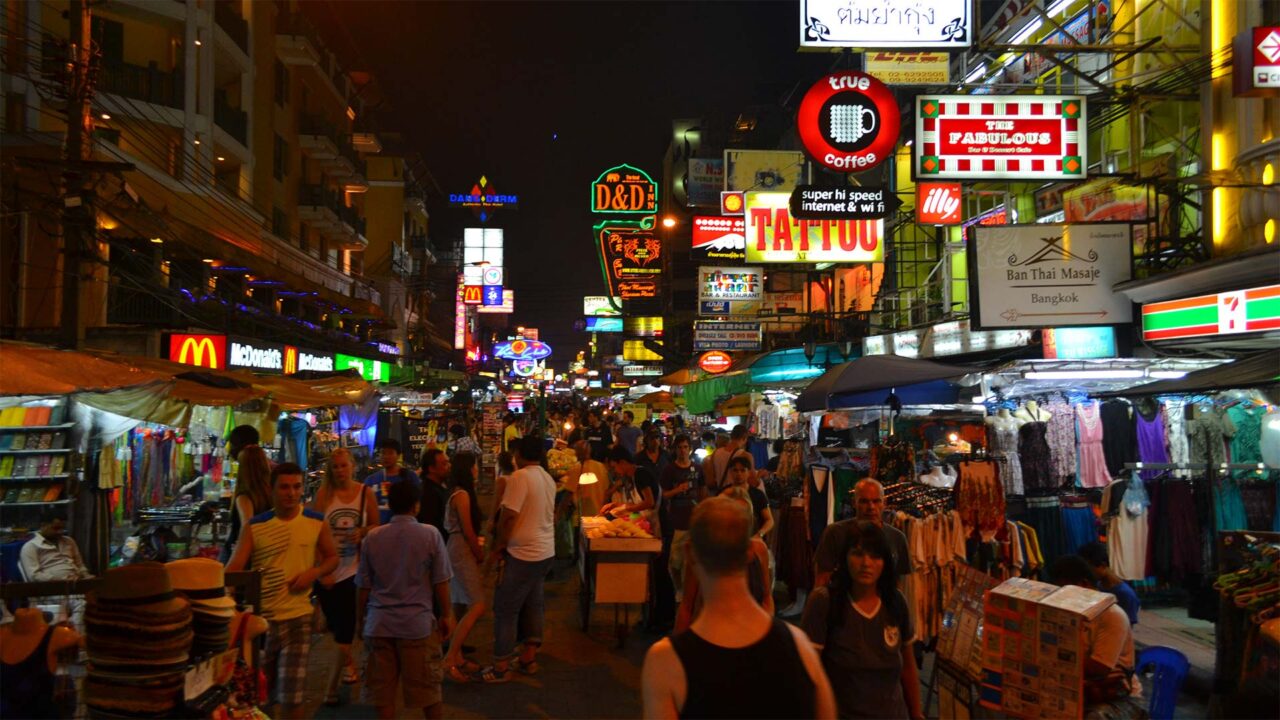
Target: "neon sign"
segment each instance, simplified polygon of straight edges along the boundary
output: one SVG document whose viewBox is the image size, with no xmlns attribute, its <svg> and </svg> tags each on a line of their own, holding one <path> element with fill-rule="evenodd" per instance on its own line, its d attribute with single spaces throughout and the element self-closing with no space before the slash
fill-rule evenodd
<svg viewBox="0 0 1280 720">
<path fill-rule="evenodd" d="M 1085 98 L 1077 96 L 989 96 L 949 95 L 916 98 L 915 171 L 920 178 L 966 180 L 1013 179 L 1039 180 L 1084 179 L 1087 166 L 1087 115 Z"/>
<path fill-rule="evenodd" d="M 468 194 L 449 194 L 449 205 L 470 208 L 482 222 L 487 221 L 497 209 L 516 209 L 518 205 L 518 196 L 513 194 L 497 194 L 485 176 L 482 176 Z"/>
<path fill-rule="evenodd" d="M 493 356 L 500 359 L 516 361 L 531 360 L 538 360 L 548 357 L 553 353 L 550 346 L 538 340 L 530 340 L 518 339 L 513 341 L 495 343 L 493 350 Z"/>
<path fill-rule="evenodd" d="M 607 221 L 594 227 L 609 294 L 626 298 L 656 296 L 658 278 L 662 271 L 662 242 L 652 228 L 654 218 L 647 218 L 638 223 L 623 221 Z"/>
<path fill-rule="evenodd" d="M 658 202 L 657 185 L 648 174 L 627 164 L 623 164 L 604 171 L 592 184 L 591 212 L 595 213 L 608 214 L 653 214 L 657 212 Z"/>
<path fill-rule="evenodd" d="M 222 335 L 198 334 L 171 334 L 169 338 L 169 350 L 168 359 L 174 362 L 212 369 L 222 369 L 226 351 L 226 337 Z"/>
</svg>

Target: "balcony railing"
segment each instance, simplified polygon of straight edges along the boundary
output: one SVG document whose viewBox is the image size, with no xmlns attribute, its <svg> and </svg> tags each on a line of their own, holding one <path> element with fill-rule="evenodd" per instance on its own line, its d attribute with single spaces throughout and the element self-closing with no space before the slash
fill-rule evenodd
<svg viewBox="0 0 1280 720">
<path fill-rule="evenodd" d="M 334 126 L 321 116 L 315 115 L 302 115 L 299 120 L 299 135 L 318 135 L 328 137 L 334 141 L 336 146 L 338 144 L 337 140 L 338 135 Z"/>
<path fill-rule="evenodd" d="M 341 211 L 345 209 L 339 200 L 337 192 L 328 190 L 324 187 L 311 185 L 304 185 L 299 188 L 299 205 L 307 206 L 324 207 L 330 209 L 341 217 Z"/>
<path fill-rule="evenodd" d="M 214 122 L 242 145 L 247 146 L 247 137 L 248 115 L 240 109 L 231 107 L 226 98 L 226 90 L 219 90 L 215 92 L 214 111 Z"/>
<path fill-rule="evenodd" d="M 156 63 L 152 62 L 146 67 L 125 63 L 110 63 L 102 66 L 99 78 L 99 91 L 178 109 L 184 108 L 184 76 L 181 68 L 168 72 L 160 70 Z"/>
<path fill-rule="evenodd" d="M 214 1 L 214 11 L 215 21 L 242 50 L 248 52 L 248 22 L 232 9 L 232 3 L 227 0 Z"/>
<path fill-rule="evenodd" d="M 145 290 L 136 289 L 113 283 L 108 293 L 107 320 L 109 324 L 145 325 L 150 326 L 175 327 L 183 325 L 186 321 L 178 310 L 177 306 L 179 298 L 165 289 L 152 287 Z M 157 301 L 157 292 L 170 296 L 166 301 Z"/>
</svg>

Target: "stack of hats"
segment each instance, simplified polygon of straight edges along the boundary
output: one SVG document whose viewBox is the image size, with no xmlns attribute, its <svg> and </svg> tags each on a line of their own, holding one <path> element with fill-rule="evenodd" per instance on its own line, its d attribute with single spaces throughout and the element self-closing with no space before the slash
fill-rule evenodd
<svg viewBox="0 0 1280 720">
<path fill-rule="evenodd" d="M 235 601 L 226 595 L 223 565 L 210 558 L 189 558 L 170 562 L 165 565 L 173 588 L 190 601 L 193 619 L 194 641 L 190 652 L 192 660 L 198 660 L 212 654 L 226 651 L 229 645 L 231 621 L 235 613 Z"/>
<path fill-rule="evenodd" d="M 85 619 L 88 662 L 84 688 L 85 703 L 93 717 L 170 717 L 180 702 L 193 637 L 191 609 L 188 600 L 174 592 L 164 565 L 153 562 L 144 562 L 108 570 L 97 589 L 88 594 Z"/>
</svg>

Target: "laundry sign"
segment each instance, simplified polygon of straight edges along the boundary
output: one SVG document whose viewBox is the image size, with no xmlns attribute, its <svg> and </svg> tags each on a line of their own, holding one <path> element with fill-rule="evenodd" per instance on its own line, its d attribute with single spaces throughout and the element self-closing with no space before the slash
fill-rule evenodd
<svg viewBox="0 0 1280 720">
<path fill-rule="evenodd" d="M 979 328 L 1031 328 L 1051 326 L 1105 325 L 1131 322 L 1133 309 L 1127 297 L 1113 290 L 1115 284 L 1129 280 L 1132 274 L 1131 226 L 1123 223 L 1101 224 L 1049 224 L 978 226 L 971 228 L 970 289 Z"/>
</svg>

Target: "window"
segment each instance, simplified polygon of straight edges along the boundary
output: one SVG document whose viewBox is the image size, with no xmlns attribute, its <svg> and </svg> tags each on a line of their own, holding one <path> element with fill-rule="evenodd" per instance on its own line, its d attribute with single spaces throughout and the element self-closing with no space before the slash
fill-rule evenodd
<svg viewBox="0 0 1280 720">
<path fill-rule="evenodd" d="M 124 63 L 124 28 L 122 23 L 95 16 L 91 18 L 91 37 L 100 52 L 102 63 L 108 66 L 118 66 Z"/>
<path fill-rule="evenodd" d="M 273 234 L 283 239 L 290 240 L 288 217 L 279 207 L 272 207 L 271 229 Z"/>
<path fill-rule="evenodd" d="M 21 133 L 26 131 L 26 93 L 10 93 L 5 96 L 5 131 L 9 133 Z"/>
<path fill-rule="evenodd" d="M 298 238 L 298 247 L 305 252 L 309 252 L 309 229 L 306 223 L 300 223 Z"/>
<path fill-rule="evenodd" d="M 274 63 L 274 99 L 276 104 L 281 107 L 286 106 L 289 90 L 289 75 L 287 67 L 277 59 Z"/>
<path fill-rule="evenodd" d="M 289 148 L 287 142 L 280 136 L 277 133 L 274 137 L 273 170 L 273 176 L 278 180 L 284 180 L 287 174 Z"/>
</svg>

